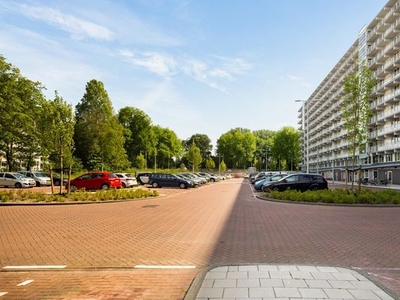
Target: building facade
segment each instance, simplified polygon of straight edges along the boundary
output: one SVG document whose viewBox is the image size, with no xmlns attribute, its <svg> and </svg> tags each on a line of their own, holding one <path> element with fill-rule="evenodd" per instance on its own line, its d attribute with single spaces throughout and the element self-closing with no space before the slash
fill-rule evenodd
<svg viewBox="0 0 400 300">
<path fill-rule="evenodd" d="M 361 177 L 372 179 L 386 179 L 396 184 L 400 184 L 400 0 L 389 0 L 373 20 L 359 32 L 358 38 L 324 79 L 307 100 L 302 103 L 303 107 L 299 109 L 299 122 L 302 134 L 303 171 L 308 166 L 310 172 L 322 173 L 328 178 L 338 181 L 343 181 L 346 167 L 351 169 L 354 164 L 363 171 Z M 366 144 L 365 150 L 356 154 L 356 161 L 352 162 L 347 135 L 342 116 L 342 100 L 344 96 L 344 78 L 353 71 L 356 54 L 365 61 L 373 73 L 376 83 L 371 96 L 370 104 L 373 114 L 369 126 L 369 139 Z M 359 175 L 350 173 L 348 180 L 357 180 Z"/>
</svg>

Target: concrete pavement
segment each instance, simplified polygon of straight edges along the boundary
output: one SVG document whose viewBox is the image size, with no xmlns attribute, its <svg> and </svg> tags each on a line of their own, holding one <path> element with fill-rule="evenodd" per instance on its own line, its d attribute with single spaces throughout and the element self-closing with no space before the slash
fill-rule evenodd
<svg viewBox="0 0 400 300">
<path fill-rule="evenodd" d="M 369 299 L 373 300 L 394 299 L 388 293 L 364 276 L 353 270 L 344 268 L 321 266 L 279 265 L 270 265 L 262 264 L 260 265 L 246 265 L 218 267 L 211 270 L 206 274 L 194 299 L 199 300 L 256 300 L 279 299 L 283 300 L 296 299 Z"/>
</svg>

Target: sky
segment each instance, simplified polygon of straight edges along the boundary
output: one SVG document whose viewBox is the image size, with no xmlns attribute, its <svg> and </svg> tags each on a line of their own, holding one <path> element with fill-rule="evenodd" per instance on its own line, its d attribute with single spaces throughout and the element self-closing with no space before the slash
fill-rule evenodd
<svg viewBox="0 0 400 300">
<path fill-rule="evenodd" d="M 87 82 L 93 79 L 102 81 L 111 100 L 115 113 L 127 106 L 142 109 L 151 119 L 153 124 L 173 130 L 180 139 L 188 139 L 194 134 L 206 134 L 215 146 L 219 137 L 230 130 L 239 127 L 251 130 L 279 130 L 285 126 L 300 128 L 298 116 L 301 105 L 296 99 L 307 99 L 355 41 L 362 27 L 369 24 L 388 0 L 68 0 L 0 0 L 0 53 L 28 79 L 41 82 L 46 88 L 45 94 L 48 99 L 54 99 L 55 91 L 75 108 L 84 95 Z"/>
</svg>

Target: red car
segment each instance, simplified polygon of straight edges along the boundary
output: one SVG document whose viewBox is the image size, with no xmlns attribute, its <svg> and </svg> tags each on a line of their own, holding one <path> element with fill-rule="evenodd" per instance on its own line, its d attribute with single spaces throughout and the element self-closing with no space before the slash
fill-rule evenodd
<svg viewBox="0 0 400 300">
<path fill-rule="evenodd" d="M 101 189 L 106 190 L 112 188 L 121 188 L 122 186 L 121 180 L 112 172 L 89 172 L 91 173 L 86 173 L 70 181 L 70 191 L 74 191 L 78 189 L 84 189 L 88 190 Z"/>
</svg>

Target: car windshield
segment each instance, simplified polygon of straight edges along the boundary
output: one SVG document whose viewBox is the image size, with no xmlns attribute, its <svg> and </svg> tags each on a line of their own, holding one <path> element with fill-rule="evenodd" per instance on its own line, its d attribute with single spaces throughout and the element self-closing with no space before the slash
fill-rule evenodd
<svg viewBox="0 0 400 300">
<path fill-rule="evenodd" d="M 18 173 L 13 173 L 12 175 L 16 177 L 17 178 L 26 178 L 26 176 L 22 174 Z"/>
<path fill-rule="evenodd" d="M 47 176 L 42 173 L 36 172 L 32 174 L 36 177 L 45 177 Z"/>
</svg>

